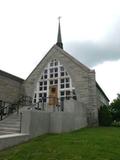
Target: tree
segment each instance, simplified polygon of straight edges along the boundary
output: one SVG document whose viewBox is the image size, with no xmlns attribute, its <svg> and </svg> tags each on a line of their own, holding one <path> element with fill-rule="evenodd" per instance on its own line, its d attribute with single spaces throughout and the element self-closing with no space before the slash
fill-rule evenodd
<svg viewBox="0 0 120 160">
<path fill-rule="evenodd" d="M 117 94 L 117 98 L 113 100 L 114 101 L 110 104 L 109 109 L 112 115 L 113 119 L 113 121 L 116 120 L 116 121 L 120 121 L 120 94 Z"/>
<path fill-rule="evenodd" d="M 112 122 L 112 116 L 110 111 L 109 110 L 108 106 L 104 105 L 105 106 L 101 106 L 98 112 L 99 121 L 99 125 L 102 126 L 110 126 Z"/>
</svg>

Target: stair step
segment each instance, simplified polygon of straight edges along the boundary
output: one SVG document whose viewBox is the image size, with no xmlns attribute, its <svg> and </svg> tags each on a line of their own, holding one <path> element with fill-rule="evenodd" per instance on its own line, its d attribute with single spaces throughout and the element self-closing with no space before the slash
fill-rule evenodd
<svg viewBox="0 0 120 160">
<path fill-rule="evenodd" d="M 18 126 L 3 126 L 1 127 L 0 125 L 0 130 L 3 129 L 13 129 L 11 128 L 16 129 L 21 128 Z"/>
<path fill-rule="evenodd" d="M 8 132 L 4 131 L 0 131 L 0 135 L 11 134 L 16 133 L 14 132 L 9 132 L 11 131 Z M 15 132 L 18 133 L 20 132 Z"/>
<path fill-rule="evenodd" d="M 20 131 L 20 116 L 16 114 L 11 114 L 13 115 L 10 115 L 1 121 L 0 122 L 0 135 L 8 134 L 19 133 Z"/>
<path fill-rule="evenodd" d="M 16 124 L 0 124 L 0 127 L 7 127 L 12 126 L 16 127 L 20 125 L 20 123 Z"/>
</svg>

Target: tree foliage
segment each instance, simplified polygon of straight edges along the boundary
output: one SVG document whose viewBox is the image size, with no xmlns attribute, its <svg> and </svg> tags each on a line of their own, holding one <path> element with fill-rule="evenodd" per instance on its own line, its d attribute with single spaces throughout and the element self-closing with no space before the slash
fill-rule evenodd
<svg viewBox="0 0 120 160">
<path fill-rule="evenodd" d="M 109 105 L 109 109 L 112 115 L 113 119 L 113 120 L 120 121 L 120 94 L 118 94 L 117 98 L 113 100 L 113 102 Z"/>
<path fill-rule="evenodd" d="M 105 105 L 103 106 L 101 106 L 98 112 L 99 121 L 99 125 L 102 126 L 110 126 L 112 122 L 112 116 L 110 110 L 109 112 L 109 107 Z"/>
</svg>

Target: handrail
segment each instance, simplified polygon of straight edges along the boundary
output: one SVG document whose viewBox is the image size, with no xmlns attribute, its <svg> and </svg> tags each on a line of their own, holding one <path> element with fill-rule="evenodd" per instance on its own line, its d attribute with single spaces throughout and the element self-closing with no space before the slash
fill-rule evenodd
<svg viewBox="0 0 120 160">
<path fill-rule="evenodd" d="M 57 108 L 57 111 L 64 111 L 64 99 L 59 98 L 55 97 L 43 97 L 41 98 L 40 98 L 38 102 L 33 104 L 32 105 L 31 107 L 33 108 L 34 106 L 35 109 L 45 111 L 45 105 L 52 105 L 53 107 L 53 111 L 54 113 Z M 53 104 L 48 103 L 50 102 L 47 103 L 47 99 L 53 99 Z"/>
<path fill-rule="evenodd" d="M 15 111 L 15 113 L 16 111 L 18 115 L 19 113 L 19 106 L 21 105 L 22 106 L 27 105 L 31 105 L 32 103 L 32 98 L 29 96 L 24 96 L 20 97 L 18 101 L 14 103 L 11 103 L 8 104 L 8 102 L 7 102 L 0 100 L 1 103 L 0 108 L 0 121 L 4 118 L 5 118 L 9 115 Z M 6 106 L 5 107 L 6 102 L 8 105 Z M 4 106 L 1 105 L 5 104 L 4 105 Z M 6 109 L 6 114 L 5 112 Z"/>
<path fill-rule="evenodd" d="M 8 108 L 9 104 L 8 106 L 2 107 L 0 109 L 0 120 L 2 120 L 5 113 L 4 114 L 4 110 Z"/>
<path fill-rule="evenodd" d="M 14 104 L 8 104 L 8 105 L 0 108 L 0 120 L 2 120 L 2 119 L 7 117 L 9 115 L 15 111 L 13 110 L 17 111 L 17 107 L 13 107 L 12 105 Z"/>
<path fill-rule="evenodd" d="M 20 134 L 21 132 L 22 127 L 21 129 L 22 126 L 22 112 L 20 112 Z"/>
</svg>

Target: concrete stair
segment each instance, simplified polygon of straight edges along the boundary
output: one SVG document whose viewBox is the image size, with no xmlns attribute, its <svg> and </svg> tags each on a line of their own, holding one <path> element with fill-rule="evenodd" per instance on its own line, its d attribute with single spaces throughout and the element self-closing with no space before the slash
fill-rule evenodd
<svg viewBox="0 0 120 160">
<path fill-rule="evenodd" d="M 9 134 L 20 133 L 20 115 L 19 115 L 15 113 L 11 115 L 10 115 L 6 118 L 1 121 L 0 122 L 0 135 L 5 135 Z"/>
</svg>

